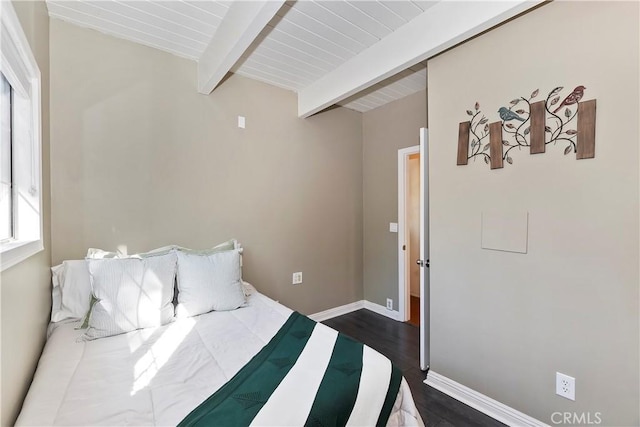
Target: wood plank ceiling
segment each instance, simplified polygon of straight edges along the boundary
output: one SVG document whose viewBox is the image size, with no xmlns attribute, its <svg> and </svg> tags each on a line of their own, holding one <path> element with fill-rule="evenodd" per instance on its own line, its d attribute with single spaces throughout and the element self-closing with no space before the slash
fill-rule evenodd
<svg viewBox="0 0 640 427">
<path fill-rule="evenodd" d="M 402 0 L 375 1 L 371 0 L 338 1 L 334 0 L 297 0 L 285 4 L 231 70 L 241 75 L 297 92 L 377 42 L 422 13 L 437 2 L 432 1 Z M 169 1 L 129 0 L 91 0 L 87 1 L 47 0 L 50 16 L 71 23 L 172 53 L 178 56 L 198 61 L 229 8 L 231 1 L 204 0 L 173 0 Z M 364 112 L 419 91 L 426 87 L 426 68 L 424 64 L 417 64 L 403 72 L 341 102 L 345 107 Z"/>
<path fill-rule="evenodd" d="M 108 0 L 86 1 L 48 0 L 47 4 L 50 16 L 77 25 L 94 29 L 115 36 L 165 51 L 192 60 L 198 60 L 226 13 L 230 2 L 214 1 L 160 1 L 130 0 L 122 1 Z"/>
</svg>

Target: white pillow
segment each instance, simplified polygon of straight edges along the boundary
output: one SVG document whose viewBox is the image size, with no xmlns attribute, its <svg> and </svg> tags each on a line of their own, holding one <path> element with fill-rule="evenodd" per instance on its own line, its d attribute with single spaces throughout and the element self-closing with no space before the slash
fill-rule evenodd
<svg viewBox="0 0 640 427">
<path fill-rule="evenodd" d="M 176 245 L 169 245 L 146 252 L 128 255 L 120 252 L 111 252 L 95 248 L 89 248 L 87 254 L 86 258 L 91 259 L 122 258 L 145 258 L 151 256 L 156 256 L 166 254 L 173 250 L 177 250 L 189 253 L 203 255 L 207 255 L 218 252 L 236 249 L 242 249 L 240 244 L 236 239 L 231 239 L 208 249 L 200 250 L 196 250 L 178 246 Z"/>
<path fill-rule="evenodd" d="M 52 301 L 51 318 L 51 322 L 56 322 L 61 316 L 61 297 L 62 299 L 61 289 L 57 276 L 64 266 L 61 264 L 51 268 L 52 274 Z"/>
<path fill-rule="evenodd" d="M 175 246 L 166 246 L 159 248 L 155 249 L 149 252 L 143 253 L 132 254 L 130 255 L 119 252 L 111 252 L 100 249 L 94 248 L 89 248 L 85 259 L 122 259 L 135 258 L 139 259 L 148 257 L 152 256 L 156 256 L 168 254 L 176 248 Z"/>
<path fill-rule="evenodd" d="M 177 259 L 174 252 L 142 259 L 131 258 L 123 259 L 95 259 L 87 260 L 90 274 L 93 294 L 97 300 L 90 314 L 88 326 L 84 339 L 92 339 L 115 335 L 143 328 L 160 326 L 173 321 L 173 307 L 172 303 Z"/>
<path fill-rule="evenodd" d="M 241 277 L 240 252 L 237 248 L 233 250 L 221 252 L 208 255 L 198 255 L 178 252 L 178 268 L 177 272 L 178 302 L 175 314 L 179 317 L 189 317 L 209 312 L 215 310 L 220 311 L 236 309 L 246 303 Z"/>
<path fill-rule="evenodd" d="M 86 315 L 89 309 L 91 297 L 91 286 L 89 272 L 86 260 L 69 260 L 51 268 L 52 272 L 53 291 L 52 292 L 52 311 L 51 322 L 57 322 L 68 319 L 81 319 Z"/>
<path fill-rule="evenodd" d="M 257 292 L 257 291 L 253 285 L 245 281 L 242 282 L 243 286 L 243 291 L 245 296 L 248 297 L 252 295 Z"/>
</svg>

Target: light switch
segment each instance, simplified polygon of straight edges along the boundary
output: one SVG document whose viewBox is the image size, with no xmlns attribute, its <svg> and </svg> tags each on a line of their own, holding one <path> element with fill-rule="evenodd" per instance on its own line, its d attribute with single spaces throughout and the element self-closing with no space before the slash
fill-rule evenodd
<svg viewBox="0 0 640 427">
<path fill-rule="evenodd" d="M 245 127 L 245 122 L 246 124 L 245 117 L 243 116 L 238 116 L 238 127 L 244 129 Z"/>
<path fill-rule="evenodd" d="M 397 233 L 398 231 L 398 224 L 393 222 L 389 224 L 389 231 L 392 232 Z"/>
</svg>

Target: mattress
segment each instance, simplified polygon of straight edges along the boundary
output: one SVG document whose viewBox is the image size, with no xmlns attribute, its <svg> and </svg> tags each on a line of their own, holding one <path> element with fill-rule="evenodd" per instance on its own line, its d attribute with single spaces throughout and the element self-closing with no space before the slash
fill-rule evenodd
<svg viewBox="0 0 640 427">
<path fill-rule="evenodd" d="M 84 332 L 78 329 L 78 322 L 53 324 L 30 389 L 15 425 L 176 425 L 194 409 L 228 381 L 266 345 L 292 314 L 292 310 L 255 291 L 248 299 L 246 306 L 233 311 L 213 312 L 191 318 L 181 319 L 162 327 L 139 330 L 125 334 L 85 342 L 78 339 Z M 407 382 L 403 379 L 387 425 L 422 425 L 422 421 L 415 406 Z"/>
</svg>

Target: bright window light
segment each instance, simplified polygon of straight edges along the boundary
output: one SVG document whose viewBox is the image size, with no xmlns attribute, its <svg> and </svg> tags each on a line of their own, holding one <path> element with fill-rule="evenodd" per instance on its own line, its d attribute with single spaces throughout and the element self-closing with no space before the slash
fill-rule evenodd
<svg viewBox="0 0 640 427">
<path fill-rule="evenodd" d="M 191 318 L 179 320 L 164 328 L 166 328 L 162 335 L 140 359 L 136 363 L 134 369 L 134 383 L 130 395 L 134 395 L 148 386 L 156 375 L 169 359 L 175 351 L 193 329 L 196 321 Z"/>
<path fill-rule="evenodd" d="M 13 214 L 12 165 L 11 112 L 11 99 L 12 89 L 10 84 L 2 73 L 0 73 L 0 242 L 6 242 L 14 239 Z"/>
<path fill-rule="evenodd" d="M 11 2 L 0 1 L 0 266 L 2 271 L 43 250 L 43 231 L 41 177 L 41 79 L 39 69 Z"/>
</svg>

